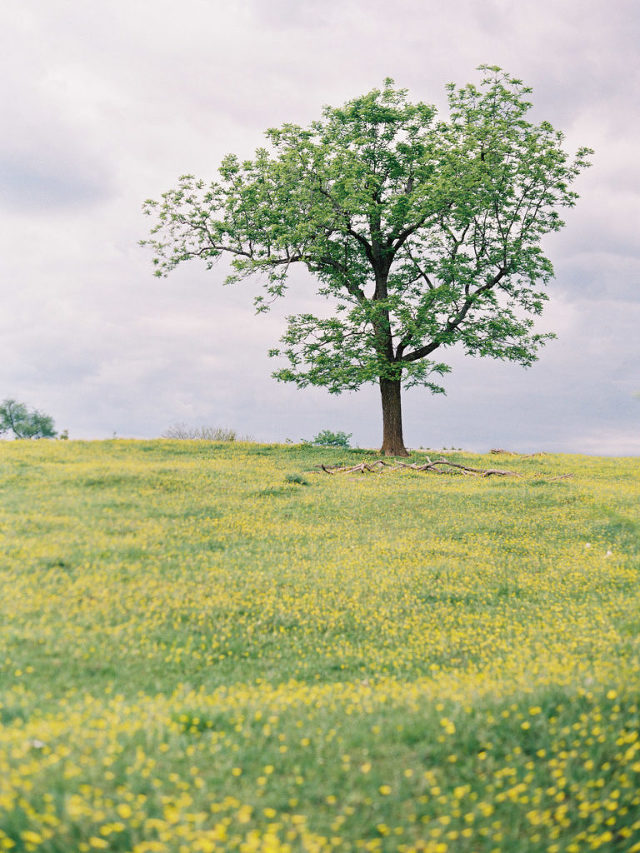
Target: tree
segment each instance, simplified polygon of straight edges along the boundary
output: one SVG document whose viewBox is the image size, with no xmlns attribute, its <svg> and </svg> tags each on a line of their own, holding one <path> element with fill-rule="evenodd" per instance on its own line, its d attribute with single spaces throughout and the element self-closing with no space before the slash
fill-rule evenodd
<svg viewBox="0 0 640 853">
<path fill-rule="evenodd" d="M 288 317 L 288 328 L 271 356 L 284 356 L 289 363 L 272 374 L 277 380 L 327 387 L 332 394 L 377 382 L 381 391 L 384 455 L 407 455 L 402 434 L 401 387 L 420 385 L 441 393 L 440 377 L 451 368 L 434 356 L 458 344 L 470 355 L 512 360 L 528 367 L 550 335 L 534 332 L 533 317 L 541 313 L 553 267 L 540 248 L 542 236 L 563 226 L 557 208 L 573 206 L 578 195 L 569 188 L 593 152 L 582 147 L 572 159 L 562 148 L 563 135 L 546 122 L 535 125 L 526 120 L 528 88 L 495 66 L 480 66 L 485 76 L 480 85 L 448 86 L 449 121 L 437 120 L 435 107 L 407 101 L 407 90 L 394 88 L 393 81 L 339 108 L 325 107 L 322 118 L 305 129 L 291 123 L 265 132 L 271 147 L 258 149 L 252 161 L 227 155 L 219 169 L 219 180 L 208 184 L 187 174 L 159 201 L 147 200 L 143 210 L 157 219 L 145 244 L 154 247 L 156 275 L 163 276 L 185 261 L 200 257 L 209 269 L 222 253 L 232 256 L 231 282 L 262 272 L 267 296 L 255 300 L 259 312 L 284 293 L 291 265 L 302 263 L 318 280 L 318 293 L 332 301 L 332 313 L 324 318 L 308 313 Z"/>
<path fill-rule="evenodd" d="M 52 418 L 36 410 L 29 411 L 25 405 L 12 399 L 6 399 L 0 405 L 0 435 L 11 431 L 16 439 L 24 439 L 54 438 L 57 434 L 54 427 L 54 422 Z"/>
</svg>

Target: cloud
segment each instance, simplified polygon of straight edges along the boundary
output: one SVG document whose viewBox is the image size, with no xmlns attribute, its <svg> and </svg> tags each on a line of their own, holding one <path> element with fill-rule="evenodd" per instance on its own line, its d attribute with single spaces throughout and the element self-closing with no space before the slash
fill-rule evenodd
<svg viewBox="0 0 640 853">
<path fill-rule="evenodd" d="M 90 207 L 109 198 L 114 190 L 112 169 L 109 163 L 109 152 L 101 142 L 100 115 L 94 109 L 100 88 L 83 87 L 81 77 L 56 52 L 52 56 L 46 40 L 39 46 L 37 38 L 46 38 L 32 16 L 22 11 L 4 9 L 5 17 L 13 13 L 14 39 L 6 38 L 0 66 L 0 99 L 4 130 L 0 140 L 0 208 L 12 213 L 46 216 L 61 209 Z"/>
<path fill-rule="evenodd" d="M 0 206 L 11 212 L 47 215 L 61 208 L 90 207 L 107 199 L 111 193 L 108 177 L 100 174 L 101 169 L 88 162 L 82 163 L 81 156 L 75 156 L 68 148 L 64 151 L 46 150 L 34 151 L 27 154 L 14 154 L 0 153 Z"/>
</svg>

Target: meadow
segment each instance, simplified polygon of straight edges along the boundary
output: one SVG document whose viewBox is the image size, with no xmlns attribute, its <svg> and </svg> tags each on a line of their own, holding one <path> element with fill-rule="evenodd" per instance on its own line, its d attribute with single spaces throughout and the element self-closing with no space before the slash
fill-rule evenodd
<svg viewBox="0 0 640 853">
<path fill-rule="evenodd" d="M 587 850 L 640 852 L 640 481 L 638 460 L 546 455 L 498 458 L 523 476 L 498 479 L 411 471 L 329 476 L 314 469 L 319 463 L 352 464 L 376 458 L 372 452 L 299 446 L 166 440 L 0 443 L 0 851 L 170 853 L 225 851 L 428 851 L 432 853 L 580 853 Z M 450 452 L 447 458 L 482 467 L 495 466 L 495 457 Z"/>
</svg>

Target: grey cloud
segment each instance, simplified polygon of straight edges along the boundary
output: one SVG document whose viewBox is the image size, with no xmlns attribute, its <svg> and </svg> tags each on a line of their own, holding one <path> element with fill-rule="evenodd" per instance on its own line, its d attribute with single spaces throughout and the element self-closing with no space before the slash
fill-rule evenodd
<svg viewBox="0 0 640 853">
<path fill-rule="evenodd" d="M 77 160 L 70 160 L 67 153 L 56 156 L 55 152 L 35 152 L 25 155 L 14 155 L 0 154 L 0 206 L 9 211 L 47 213 L 61 208 L 88 207 L 108 199 L 113 190 L 109 178 L 105 175 L 100 175 L 100 168 L 93 169 Z"/>
<path fill-rule="evenodd" d="M 594 249 L 576 252 L 560 263 L 556 263 L 556 281 L 551 286 L 550 293 L 556 291 L 570 298 L 580 300 L 595 300 L 600 301 L 604 299 L 617 300 L 621 303 L 625 301 L 640 304 L 640 255 L 632 256 L 620 252 L 599 250 L 597 243 Z"/>
<path fill-rule="evenodd" d="M 4 129 L 0 144 L 0 207 L 11 212 L 46 213 L 60 209 L 91 206 L 108 199 L 114 191 L 113 167 L 109 162 L 109 154 L 95 129 L 95 119 L 82 118 L 82 107 L 64 93 L 64 86 L 55 86 L 46 81 L 46 70 L 26 66 L 23 58 L 11 70 L 10 76 L 0 77 L 0 100 Z"/>
</svg>

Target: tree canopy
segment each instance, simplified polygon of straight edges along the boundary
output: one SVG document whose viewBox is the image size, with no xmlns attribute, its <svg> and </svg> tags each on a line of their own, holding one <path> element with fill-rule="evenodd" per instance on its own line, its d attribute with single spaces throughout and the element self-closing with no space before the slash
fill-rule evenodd
<svg viewBox="0 0 640 853">
<path fill-rule="evenodd" d="M 433 105 L 409 102 L 407 90 L 395 88 L 392 80 L 339 108 L 325 107 L 321 118 L 305 128 L 290 123 L 266 132 L 268 147 L 259 148 L 251 161 L 228 155 L 219 168 L 219 179 L 209 183 L 186 174 L 160 201 L 147 200 L 144 210 L 156 218 L 148 243 L 155 251 L 156 274 L 163 276 L 188 259 L 201 258 L 210 268 L 223 253 L 232 257 L 231 282 L 262 273 L 266 293 L 256 299 L 257 310 L 267 310 L 271 300 L 285 294 L 291 265 L 301 262 L 318 280 L 318 293 L 330 299 L 331 310 L 325 315 L 306 313 L 290 316 L 280 345 L 269 352 L 286 360 L 273 374 L 278 380 L 326 387 L 331 393 L 358 389 L 363 383 L 378 382 L 382 396 L 384 453 L 405 453 L 402 432 L 400 388 L 421 385 L 442 393 L 441 377 L 451 369 L 443 359 L 446 350 L 458 344 L 470 355 L 506 359 L 529 366 L 550 334 L 538 333 L 533 326 L 547 299 L 545 286 L 553 276 L 553 266 L 540 247 L 542 236 L 563 226 L 558 209 L 574 205 L 577 195 L 570 186 L 587 163 L 590 149 L 582 148 L 572 157 L 563 148 L 563 135 L 546 122 L 535 125 L 527 120 L 529 88 L 497 67 L 484 65 L 481 85 L 448 86 L 449 118 L 440 120 Z"/>
<path fill-rule="evenodd" d="M 11 399 L 5 399 L 0 405 L 0 435 L 10 432 L 17 439 L 28 439 L 53 438 L 57 435 L 52 418 L 36 410 L 29 410 L 26 405 Z"/>
</svg>

